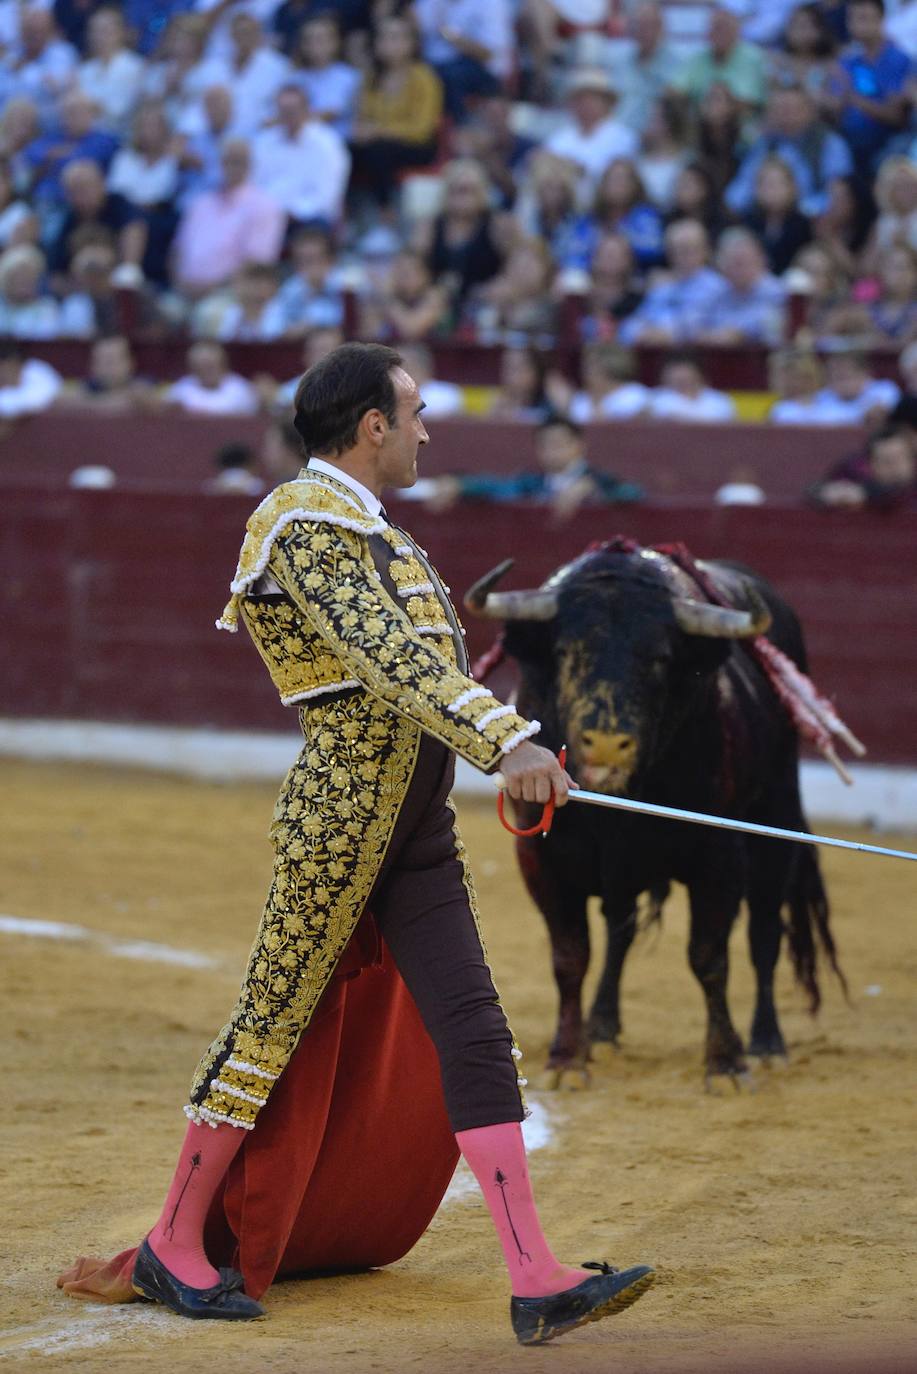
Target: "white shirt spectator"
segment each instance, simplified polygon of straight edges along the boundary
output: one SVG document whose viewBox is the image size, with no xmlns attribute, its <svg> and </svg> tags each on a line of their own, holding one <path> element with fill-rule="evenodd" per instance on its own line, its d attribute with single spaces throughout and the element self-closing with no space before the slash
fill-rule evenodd
<svg viewBox="0 0 917 1374">
<path fill-rule="evenodd" d="M 513 7 L 505 0 L 415 0 L 414 9 L 421 35 L 423 58 L 432 65 L 444 65 L 461 56 L 459 50 L 440 34 L 442 29 L 448 29 L 485 47 L 491 55 L 485 65 L 496 78 L 506 77 L 511 73 L 513 46 Z"/>
<path fill-rule="evenodd" d="M 133 204 L 139 206 L 149 206 L 172 200 L 177 190 L 179 173 L 176 159 L 170 156 L 164 156 L 152 163 L 133 148 L 122 148 L 116 154 L 112 162 L 108 177 L 108 186 L 111 191 L 118 193 Z"/>
<path fill-rule="evenodd" d="M 350 167 L 350 155 L 342 139 L 331 129 L 314 120 L 307 120 L 295 137 L 279 126 L 264 130 L 253 141 L 254 182 L 270 195 L 293 218 L 299 220 L 322 220 L 332 225 L 339 218 Z"/>
<path fill-rule="evenodd" d="M 286 319 L 284 309 L 275 296 L 262 309 L 256 319 L 246 318 L 242 305 L 236 300 L 224 300 L 218 304 L 205 301 L 198 307 L 192 329 L 194 333 L 223 341 L 271 341 L 280 338 L 285 331 Z"/>
<path fill-rule="evenodd" d="M 602 398 L 597 406 L 587 392 L 578 392 L 572 397 L 569 408 L 570 418 L 579 425 L 598 420 L 620 420 L 633 418 L 646 412 L 650 405 L 652 394 L 648 388 L 637 382 L 625 382 Z"/>
<path fill-rule="evenodd" d="M 215 388 L 205 387 L 195 376 L 187 375 L 168 388 L 167 399 L 192 413 L 207 414 L 255 414 L 258 409 L 258 396 L 253 386 L 245 378 L 233 373 L 227 373 Z"/>
<path fill-rule="evenodd" d="M 104 127 L 117 131 L 123 128 L 140 95 L 144 77 L 145 63 L 137 53 L 122 48 L 107 63 L 95 58 L 81 63 L 77 78 L 79 86 L 101 108 L 101 121 Z"/>
<path fill-rule="evenodd" d="M 0 418 L 10 419 L 38 413 L 50 406 L 62 388 L 63 380 L 53 367 L 39 359 L 28 359 L 22 365 L 18 382 L 8 386 L 0 386 Z"/>
<path fill-rule="evenodd" d="M 543 146 L 550 152 L 582 167 L 591 182 L 596 183 L 611 161 L 617 158 L 629 158 L 634 156 L 638 149 L 638 140 L 635 131 L 611 116 L 598 123 L 587 135 L 571 118 L 548 138 Z"/>
<path fill-rule="evenodd" d="M 13 235 L 22 223 L 30 219 L 34 212 L 25 201 L 20 200 L 10 203 L 0 214 L 0 250 L 10 245 Z"/>
<path fill-rule="evenodd" d="M 652 394 L 650 413 L 652 418 L 673 421 L 723 422 L 735 419 L 735 405 L 728 395 L 705 387 L 694 398 L 662 386 Z"/>
<path fill-rule="evenodd" d="M 55 299 L 47 294 L 21 303 L 10 302 L 0 298 L 0 334 L 22 339 L 51 339 L 59 337 L 61 333 L 60 307 Z"/>
<path fill-rule="evenodd" d="M 849 423 L 848 414 L 845 403 L 836 398 L 826 397 L 825 392 L 805 398 L 787 399 L 776 402 L 771 409 L 768 416 L 770 422 L 780 424 L 817 425 L 841 425 Z"/>
<path fill-rule="evenodd" d="M 234 124 L 240 133 L 247 137 L 257 133 L 274 114 L 275 97 L 279 88 L 290 80 L 293 74 L 288 60 L 273 49 L 262 47 L 254 53 L 243 69 L 237 70 L 231 62 L 216 64 L 220 70 L 211 84 L 227 86 L 233 92 Z"/>
<path fill-rule="evenodd" d="M 855 399 L 843 399 L 828 387 L 815 395 L 814 402 L 828 413 L 837 415 L 842 418 L 825 422 L 857 425 L 863 423 L 869 412 L 877 408 L 890 411 L 895 407 L 902 395 L 896 383 L 888 379 L 871 379 Z"/>
<path fill-rule="evenodd" d="M 231 57 L 233 49 L 231 34 L 231 26 L 234 15 L 240 12 L 251 14 L 266 33 L 271 34 L 273 17 L 283 0 L 237 0 L 228 7 L 228 12 L 218 19 L 210 33 L 207 48 L 208 57 L 224 59 Z M 222 4 L 224 0 L 194 0 L 191 9 L 206 14 Z M 332 3 L 328 8 L 335 8 Z"/>
<path fill-rule="evenodd" d="M 77 69 L 78 55 L 71 45 L 61 40 L 51 40 L 39 56 L 8 72 L 5 93 L 7 97 L 24 96 L 32 100 L 38 107 L 44 119 L 49 119 L 53 116 L 58 96 L 70 83 Z"/>
<path fill-rule="evenodd" d="M 442 418 L 463 414 L 465 407 L 465 399 L 462 387 L 456 384 L 431 378 L 422 384 L 421 393 L 425 408 L 424 415 L 430 418 Z"/>
<path fill-rule="evenodd" d="M 310 108 L 314 114 L 323 116 L 328 124 L 345 139 L 349 138 L 362 80 L 359 70 L 343 62 L 337 62 L 320 69 L 304 69 L 295 74 L 294 81 L 307 93 Z"/>
</svg>

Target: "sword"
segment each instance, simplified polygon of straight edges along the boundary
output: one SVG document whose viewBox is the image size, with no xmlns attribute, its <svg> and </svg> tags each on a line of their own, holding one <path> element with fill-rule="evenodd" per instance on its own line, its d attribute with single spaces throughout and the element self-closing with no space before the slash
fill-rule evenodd
<svg viewBox="0 0 917 1374">
<path fill-rule="evenodd" d="M 569 801 L 675 820 L 770 838 L 790 840 L 815 846 L 820 845 L 912 861 L 917 861 L 917 853 L 771 826 L 725 817 L 579 789 L 570 789 Z M 506 820 L 504 812 L 504 793 L 505 781 L 499 773 L 494 777 L 500 790 L 497 800 L 498 815 L 505 828 L 517 836 L 528 837 L 536 834 L 547 835 L 553 820 L 555 805 L 553 798 L 544 807 L 541 819 L 536 825 L 526 830 L 517 829 Z M 566 748 L 562 748 L 558 757 L 563 768 L 566 760 Z"/>
</svg>

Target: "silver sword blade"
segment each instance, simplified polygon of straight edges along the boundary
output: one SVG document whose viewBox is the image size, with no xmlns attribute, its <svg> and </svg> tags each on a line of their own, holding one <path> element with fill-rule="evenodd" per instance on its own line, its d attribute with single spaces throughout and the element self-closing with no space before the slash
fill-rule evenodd
<svg viewBox="0 0 917 1374">
<path fill-rule="evenodd" d="M 823 836 L 686 810 L 578 789 L 570 790 L 569 801 L 633 812 L 773 838 L 793 840 L 810 845 L 823 845 L 917 862 L 917 852 L 902 851 L 833 837 Z"/>
</svg>

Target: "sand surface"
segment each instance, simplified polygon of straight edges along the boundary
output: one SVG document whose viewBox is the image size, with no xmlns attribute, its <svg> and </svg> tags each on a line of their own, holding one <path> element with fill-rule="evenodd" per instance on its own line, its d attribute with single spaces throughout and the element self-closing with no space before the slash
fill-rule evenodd
<svg viewBox="0 0 917 1374">
<path fill-rule="evenodd" d="M 5 1176 L 0 1251 L 0 1364 L 7 1369 L 273 1374 L 551 1370 L 551 1374 L 675 1374 L 744 1371 L 914 1371 L 917 1367 L 917 1129 L 914 1038 L 917 975 L 917 872 L 907 864 L 833 852 L 824 854 L 838 940 L 855 1003 L 849 1008 L 829 981 L 821 1017 L 811 1020 L 785 966 L 778 997 L 792 1062 L 755 1072 L 756 1091 L 705 1095 L 701 1079 L 702 999 L 685 963 L 686 917 L 680 894 L 669 905 L 662 930 L 637 941 L 625 974 L 623 1049 L 596 1064 L 588 1091 L 537 1094 L 551 1129 L 551 1142 L 532 1156 L 532 1172 L 546 1228 L 560 1256 L 658 1264 L 659 1283 L 634 1309 L 536 1351 L 517 1348 L 508 1326 L 508 1286 L 490 1221 L 474 1192 L 446 1205 L 412 1254 L 388 1270 L 363 1276 L 278 1284 L 267 1296 L 268 1321 L 245 1326 L 188 1323 L 156 1307 L 80 1304 L 56 1291 L 53 1278 L 79 1253 L 109 1255 L 138 1240 L 158 1212 L 185 1124 L 180 1112 L 191 1069 L 230 1008 L 266 890 L 271 859 L 266 834 L 275 789 L 260 785 L 213 786 L 127 771 L 0 762 L 0 914 L 85 928 L 55 937 L 0 929 L 5 1085 L 0 1136 Z M 555 1007 L 545 936 L 515 870 L 509 841 L 484 803 L 459 808 L 480 889 L 491 959 L 531 1080 L 544 1060 Z M 734 934 L 731 998 L 736 1023 L 747 1032 L 752 989 L 743 922 Z M 138 940 L 206 957 L 182 963 Z"/>
</svg>

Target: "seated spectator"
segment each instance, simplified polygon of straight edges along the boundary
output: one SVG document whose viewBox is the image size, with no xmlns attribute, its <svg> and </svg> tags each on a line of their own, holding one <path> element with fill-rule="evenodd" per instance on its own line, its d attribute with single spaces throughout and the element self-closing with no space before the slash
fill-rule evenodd
<svg viewBox="0 0 917 1374">
<path fill-rule="evenodd" d="M 741 39 L 740 23 L 736 15 L 723 6 L 714 6 L 710 13 L 706 47 L 686 60 L 672 75 L 670 87 L 695 105 L 699 104 L 713 84 L 723 84 L 747 112 L 754 112 L 763 105 L 766 92 L 766 59 L 760 48 Z"/>
<path fill-rule="evenodd" d="M 818 3 L 803 3 L 794 9 L 787 20 L 777 48 L 767 53 L 771 79 L 778 85 L 789 85 L 801 87 L 819 104 L 827 89 L 834 70 L 837 40 L 825 18 L 822 8 Z"/>
<path fill-rule="evenodd" d="M 466 316 L 472 322 L 478 342 L 491 342 L 516 336 L 537 340 L 544 346 L 552 342 L 557 323 L 557 311 L 552 292 L 555 266 L 548 249 L 540 239 L 519 241 L 510 251 L 500 272 L 488 282 L 476 288 L 467 299 Z"/>
<path fill-rule="evenodd" d="M 52 366 L 39 359 L 24 359 L 20 346 L 9 340 L 0 340 L 0 420 L 12 420 L 39 413 L 49 407 L 57 397 L 63 384 L 62 379 Z"/>
<path fill-rule="evenodd" d="M 267 486 L 272 487 L 296 479 L 305 463 L 302 441 L 292 421 L 275 418 L 265 427 L 260 452 L 260 466 L 267 478 Z"/>
<path fill-rule="evenodd" d="M 670 272 L 649 290 L 639 308 L 622 323 L 618 334 L 623 343 L 662 344 L 695 338 L 706 317 L 710 302 L 722 289 L 722 278 L 707 265 L 710 252 L 709 240 L 703 227 L 692 219 L 673 222 L 666 231 L 665 244 Z"/>
<path fill-rule="evenodd" d="M 225 70 L 217 63 L 205 57 L 205 50 L 208 27 L 205 17 L 199 14 L 177 13 L 169 20 L 152 61 L 146 64 L 142 84 L 143 95 L 163 101 L 171 119 L 176 120 L 186 111 L 202 102 L 206 90 L 216 85 L 225 77 Z"/>
<path fill-rule="evenodd" d="M 309 19 L 302 25 L 293 54 L 293 69 L 290 79 L 303 87 L 313 113 L 331 126 L 345 140 L 350 138 L 361 82 L 361 74 L 356 68 L 341 60 L 341 30 L 335 13 L 328 11 Z"/>
<path fill-rule="evenodd" d="M 709 302 L 706 316 L 697 335 L 698 340 L 706 344 L 727 345 L 757 343 L 772 346 L 781 342 L 784 332 L 785 288 L 779 280 L 768 272 L 764 251 L 754 235 L 741 227 L 724 231 L 717 248 L 716 265 L 723 280 L 720 290 Z"/>
<path fill-rule="evenodd" d="M 146 226 L 147 242 L 143 263 L 145 276 L 165 286 L 168 279 L 168 255 L 178 222 L 174 202 L 179 182 L 179 174 L 173 132 L 161 102 L 146 101 L 137 106 L 130 146 L 121 148 L 115 155 L 109 171 L 108 182 L 110 191 L 121 196 L 135 210 Z"/>
<path fill-rule="evenodd" d="M 423 57 L 435 70 L 444 87 L 446 110 L 453 120 L 461 122 L 465 116 L 468 97 L 495 94 L 510 71 L 513 51 L 512 8 L 508 0 L 451 0 L 445 9 L 440 0 L 415 0 L 414 10 L 420 31 Z"/>
<path fill-rule="evenodd" d="M 277 294 L 278 280 L 277 270 L 273 265 L 252 263 L 241 269 L 234 280 L 229 291 L 221 290 L 200 300 L 195 307 L 191 318 L 190 331 L 194 337 L 215 338 L 221 341 L 264 342 L 275 341 L 284 335 L 285 315 Z"/>
<path fill-rule="evenodd" d="M 832 254 L 818 243 L 810 243 L 796 255 L 787 274 L 787 288 L 806 297 L 804 329 L 818 339 L 827 334 L 827 326 L 834 310 L 848 299 L 850 280 L 838 266 Z"/>
<path fill-rule="evenodd" d="M 830 253 L 843 272 L 852 278 L 859 274 L 859 258 L 875 216 L 875 208 L 870 188 L 855 176 L 833 178 L 829 185 L 827 208 L 813 220 L 812 227 L 815 239 Z"/>
<path fill-rule="evenodd" d="M 39 232 L 39 221 L 32 208 L 26 200 L 17 196 L 10 168 L 0 161 L 0 250 L 26 243 L 36 243 Z"/>
<path fill-rule="evenodd" d="M 141 91 L 145 68 L 144 60 L 129 47 L 123 14 L 117 6 L 105 6 L 93 12 L 87 24 L 88 59 L 81 63 L 77 75 L 78 84 L 100 109 L 102 125 L 116 133 L 126 128 Z"/>
<path fill-rule="evenodd" d="M 715 184 L 704 164 L 692 161 L 680 171 L 674 185 L 672 205 L 666 216 L 666 225 L 682 219 L 695 220 L 703 226 L 711 243 L 716 241 L 727 226 L 728 220 Z"/>
<path fill-rule="evenodd" d="M 594 248 L 590 225 L 577 209 L 578 170 L 572 164 L 541 149 L 533 155 L 528 165 L 528 173 L 514 208 L 514 215 L 524 236 L 541 238 L 548 246 L 555 261 L 561 269 L 574 268 L 586 270 Z"/>
<path fill-rule="evenodd" d="M 381 21 L 374 36 L 372 68 L 363 87 L 351 139 L 355 174 L 379 206 L 389 207 L 399 190 L 398 173 L 408 168 L 429 166 L 437 155 L 437 137 L 443 109 L 442 85 L 432 68 L 418 59 L 416 30 L 406 16 L 392 16 Z"/>
<path fill-rule="evenodd" d="M 186 210 L 195 196 L 204 191 L 215 191 L 221 184 L 223 172 L 222 165 L 223 143 L 235 136 L 233 96 L 229 88 L 221 85 L 207 85 L 198 105 L 186 110 L 179 118 L 177 139 L 179 164 L 181 172 L 180 209 Z"/>
<path fill-rule="evenodd" d="M 287 217 L 274 197 L 251 179 L 251 158 L 248 144 L 239 139 L 226 139 L 221 152 L 222 184 L 216 191 L 202 193 L 194 198 L 182 216 L 174 241 L 173 278 L 179 290 L 193 297 L 229 280 L 248 262 L 274 263 L 280 257 Z"/>
<path fill-rule="evenodd" d="M 198 341 L 189 348 L 187 356 L 188 373 L 168 388 L 165 400 L 170 405 L 196 414 L 255 414 L 259 408 L 257 391 L 249 381 L 230 371 L 226 352 L 220 343 L 209 341 Z"/>
<path fill-rule="evenodd" d="M 552 403 L 579 425 L 604 420 L 624 420 L 637 418 L 648 412 L 651 396 L 649 389 L 634 380 L 634 360 L 629 351 L 610 343 L 587 344 L 582 353 L 582 389 L 574 392 L 568 387 L 564 395 L 564 383 L 559 388 L 557 378 L 548 381 Z"/>
<path fill-rule="evenodd" d="M 917 341 L 906 346 L 898 357 L 898 369 L 904 384 L 904 395 L 898 405 L 905 405 L 912 398 L 917 398 Z"/>
<path fill-rule="evenodd" d="M 545 419 L 550 412 L 550 405 L 545 391 L 546 365 L 544 354 L 536 348 L 511 346 L 503 349 L 500 361 L 500 388 L 488 412 L 490 419 L 505 419 L 537 423 Z"/>
<path fill-rule="evenodd" d="M 344 322 L 344 301 L 340 273 L 336 265 L 332 239 L 326 230 L 319 228 L 297 230 L 290 243 L 290 257 L 293 270 L 280 287 L 277 299 L 283 313 L 286 337 L 299 337 L 316 327 L 340 327 Z"/>
<path fill-rule="evenodd" d="M 452 417 L 462 414 L 465 408 L 465 397 L 462 387 L 454 383 L 438 380 L 434 374 L 434 360 L 432 351 L 428 346 L 418 343 L 410 343 L 399 346 L 405 370 L 416 382 L 425 406 L 424 421 Z"/>
<path fill-rule="evenodd" d="M 512 475 L 475 474 L 434 479 L 429 497 L 432 508 L 445 510 L 458 499 L 500 502 L 530 501 L 549 505 L 556 520 L 570 518 L 583 504 L 614 503 L 633 503 L 645 499 L 645 491 L 635 483 L 622 480 L 610 473 L 591 467 L 588 462 L 582 428 L 570 419 L 557 415 L 549 415 L 539 424 L 535 437 L 537 468 Z"/>
<path fill-rule="evenodd" d="M 684 121 L 675 104 L 669 99 L 662 99 L 652 106 L 642 129 L 640 152 L 634 164 L 650 201 L 663 212 L 672 207 L 677 179 L 690 157 L 685 134 Z"/>
<path fill-rule="evenodd" d="M 829 85 L 827 106 L 837 118 L 839 129 L 853 153 L 858 171 L 863 175 L 871 174 L 879 156 L 897 130 L 904 126 L 908 106 L 907 87 L 912 75 L 912 64 L 907 54 L 886 38 L 884 31 L 884 0 L 852 0 L 847 6 L 847 21 L 852 45 L 841 54 L 836 72 Z"/>
<path fill-rule="evenodd" d="M 350 167 L 350 156 L 339 134 L 312 116 L 305 93 L 297 86 L 286 84 L 279 90 L 276 101 L 276 123 L 256 136 L 253 143 L 253 161 L 256 184 L 278 203 L 295 224 L 319 223 L 329 228 L 334 227 L 340 218 Z"/>
<path fill-rule="evenodd" d="M 32 186 L 33 172 L 27 156 L 27 151 L 39 137 L 40 127 L 38 110 L 35 103 L 23 97 L 8 99 L 0 110 L 0 159 L 7 166 L 16 193 L 25 196 Z"/>
<path fill-rule="evenodd" d="M 617 94 L 605 73 L 599 68 L 584 68 L 572 74 L 567 87 L 567 118 L 565 123 L 547 138 L 543 146 L 548 151 L 577 165 L 589 189 L 596 185 L 604 170 L 614 158 L 632 158 L 638 151 L 636 135 L 633 130 L 614 117 Z"/>
<path fill-rule="evenodd" d="M 837 423 L 856 424 L 880 424 L 900 399 L 900 388 L 890 379 L 876 379 L 870 373 L 865 357 L 859 352 L 849 350 L 828 355 L 826 362 L 827 385 L 816 399 L 820 405 L 833 408 L 839 417 Z"/>
<path fill-rule="evenodd" d="M 917 510 L 917 459 L 911 435 L 904 428 L 890 425 L 882 428 L 870 438 L 866 463 L 859 466 L 860 471 L 850 472 L 851 463 L 839 465 L 829 477 L 809 490 L 808 497 L 814 504 L 825 507 L 850 509 L 869 508 L 887 511 L 902 510 Z"/>
<path fill-rule="evenodd" d="M 629 318 L 641 305 L 643 294 L 637 275 L 631 246 L 622 235 L 610 234 L 602 237 L 597 244 L 592 260 L 588 288 L 585 295 L 581 320 L 581 332 L 584 339 L 590 341 L 611 341 L 618 337 L 621 323 Z"/>
<path fill-rule="evenodd" d="M 42 122 L 51 122 L 58 101 L 73 81 L 78 59 L 77 53 L 70 44 L 62 40 L 56 31 L 52 8 L 35 5 L 21 7 L 18 41 L 6 56 L 7 80 L 4 95 L 8 98 L 25 97 L 36 105 Z"/>
<path fill-rule="evenodd" d="M 150 383 L 138 377 L 135 359 L 128 339 L 120 334 L 98 337 L 91 346 L 87 378 L 75 388 L 68 388 L 59 398 L 59 404 L 107 413 L 127 413 L 139 408 L 152 399 L 152 388 Z"/>
<path fill-rule="evenodd" d="M 60 308 L 57 301 L 44 287 L 46 264 L 44 256 L 38 248 L 31 244 L 25 244 L 7 249 L 0 256 L 0 334 L 17 338 L 44 339 L 57 338 L 60 333 Z"/>
<path fill-rule="evenodd" d="M 724 422 L 736 419 L 735 405 L 728 395 L 708 387 L 700 364 L 693 354 L 672 352 L 668 355 L 662 373 L 660 387 L 652 393 L 650 413 L 654 419 L 684 422 Z"/>
<path fill-rule="evenodd" d="M 745 124 L 743 107 L 727 86 L 721 82 L 714 82 L 700 101 L 694 116 L 695 133 L 692 141 L 696 160 L 705 170 L 719 199 L 737 172 L 745 139 Z"/>
<path fill-rule="evenodd" d="M 760 164 L 755 179 L 754 201 L 751 209 L 743 218 L 745 224 L 762 244 L 772 272 L 780 276 L 788 267 L 797 253 L 812 237 L 812 229 L 809 221 L 799 208 L 798 189 L 794 175 L 788 164 L 778 157 L 768 157 Z"/>
<path fill-rule="evenodd" d="M 880 212 L 870 232 L 868 243 L 861 257 L 861 264 L 868 272 L 877 270 L 886 251 L 902 242 L 917 252 L 917 167 L 909 156 L 890 156 L 882 162 L 875 184 L 875 199 Z"/>
<path fill-rule="evenodd" d="M 495 218 L 490 206 L 488 179 L 478 163 L 466 159 L 455 159 L 443 169 L 443 209 L 434 219 L 417 227 L 416 246 L 426 258 L 435 282 L 447 292 L 455 308 L 462 304 L 467 293 L 474 287 L 493 278 L 500 269 L 503 254 L 497 242 Z"/>
<path fill-rule="evenodd" d="M 667 42 L 662 7 L 657 3 L 646 3 L 642 0 L 630 10 L 627 23 L 627 45 L 620 45 L 620 52 L 613 60 L 611 75 L 613 84 L 620 94 L 618 116 L 623 123 L 645 135 L 658 111 L 677 60 Z"/>
<path fill-rule="evenodd" d="M 503 208 L 515 206 L 518 184 L 537 146 L 536 141 L 515 129 L 513 123 L 514 103 L 506 93 L 499 92 L 476 100 L 474 109 L 467 121 L 453 130 L 452 143 L 456 156 L 472 158 L 480 163 L 500 198 Z M 571 173 L 574 187 L 578 178 L 577 170 L 567 163 L 560 164 Z"/>
<path fill-rule="evenodd" d="M 255 137 L 265 125 L 279 114 L 277 106 L 281 91 L 291 78 L 291 68 L 288 60 L 270 46 L 258 20 L 252 13 L 240 9 L 233 13 L 230 22 L 231 52 L 224 62 L 217 82 L 232 89 L 238 122 L 237 132 L 247 137 Z"/>
<path fill-rule="evenodd" d="M 113 134 L 96 126 L 96 107 L 93 101 L 78 88 L 68 92 L 59 102 L 60 128 L 40 136 L 24 151 L 23 161 L 32 179 L 32 192 L 37 201 L 61 205 L 65 200 L 64 173 L 74 162 L 95 164 L 102 172 L 106 172 L 119 143 Z"/>
<path fill-rule="evenodd" d="M 426 261 L 420 254 L 405 249 L 395 257 L 379 291 L 370 295 L 364 304 L 362 332 L 365 337 L 410 341 L 424 338 L 438 329 L 449 314 L 449 301 L 443 289 L 434 284 Z"/>
<path fill-rule="evenodd" d="M 805 348 L 790 348 L 771 354 L 769 359 L 770 387 L 778 396 L 767 417 L 771 423 L 808 425 L 845 423 L 838 406 L 831 404 L 826 405 L 820 400 L 824 383 L 823 370 L 815 353 Z"/>
<path fill-rule="evenodd" d="M 865 347 L 883 347 L 893 344 L 900 347 L 917 338 L 917 252 L 903 243 L 887 249 L 880 260 L 877 283 L 878 293 L 874 299 L 850 302 L 838 307 L 825 322 L 824 332 L 830 335 L 853 336 Z"/>
<path fill-rule="evenodd" d="M 68 209 L 48 250 L 49 265 L 53 273 L 66 274 L 69 270 L 75 253 L 90 240 L 112 244 L 117 254 L 119 264 L 131 264 L 139 271 L 146 249 L 147 235 L 146 226 L 135 210 L 119 195 L 108 192 L 102 172 L 94 162 L 80 159 L 67 165 L 63 172 L 62 183 Z"/>
<path fill-rule="evenodd" d="M 645 189 L 631 159 L 617 158 L 609 163 L 597 186 L 591 212 L 585 222 L 583 237 L 593 250 L 599 235 L 610 233 L 622 234 L 630 244 L 638 266 L 644 269 L 658 264 L 663 259 L 663 224 L 660 212 L 649 203 Z"/>
<path fill-rule="evenodd" d="M 725 195 L 726 204 L 735 214 L 747 214 L 753 206 L 758 173 L 763 163 L 771 157 L 779 157 L 791 170 L 798 188 L 800 208 L 806 216 L 813 216 L 827 209 L 829 184 L 835 178 L 849 175 L 853 168 L 851 154 L 845 142 L 819 119 L 816 106 L 810 95 L 800 87 L 776 87 L 770 95 L 764 129 L 744 157 L 737 175 L 727 188 Z"/>
<path fill-rule="evenodd" d="M 240 442 L 230 442 L 221 446 L 214 455 L 214 465 L 218 471 L 203 485 L 207 494 L 223 494 L 259 497 L 268 489 L 258 473 L 259 460 L 257 451 L 249 444 Z"/>
<path fill-rule="evenodd" d="M 282 383 L 278 384 L 275 378 L 267 374 L 261 374 L 255 378 L 255 384 L 264 408 L 285 416 L 292 416 L 295 393 L 303 373 L 345 341 L 343 332 L 339 327 L 319 326 L 309 331 L 303 343 L 302 358 L 302 372 Z"/>
<path fill-rule="evenodd" d="M 334 0 L 333 6 L 329 6 L 329 0 L 285 0 L 274 11 L 270 22 L 273 32 L 275 45 L 288 56 L 293 55 L 303 24 L 333 8 L 342 27 L 350 33 L 354 28 L 365 25 L 367 18 L 367 6 L 363 0 Z M 273 10 L 273 0 L 269 0 L 269 5 Z"/>
<path fill-rule="evenodd" d="M 60 332 L 63 337 L 92 338 L 100 334 L 109 335 L 118 332 L 119 310 L 117 291 L 112 279 L 117 265 L 117 255 L 111 244 L 106 242 L 89 242 L 74 254 L 60 304 Z"/>
</svg>

